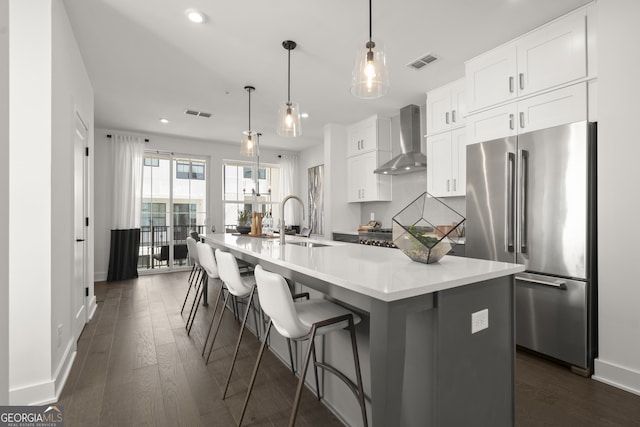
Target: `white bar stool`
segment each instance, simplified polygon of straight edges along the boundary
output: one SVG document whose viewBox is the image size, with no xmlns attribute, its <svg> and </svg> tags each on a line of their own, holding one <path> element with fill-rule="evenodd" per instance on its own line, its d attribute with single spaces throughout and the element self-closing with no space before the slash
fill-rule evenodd
<svg viewBox="0 0 640 427">
<path fill-rule="evenodd" d="M 203 274 L 203 270 L 199 260 L 199 256 L 197 248 L 197 243 L 195 239 L 189 236 L 186 240 L 187 242 L 188 253 L 194 264 L 193 272 L 197 271 L 197 275 L 195 278 L 195 286 L 193 281 L 194 275 L 190 276 L 191 280 L 182 306 L 181 315 L 186 304 L 192 287 L 196 288 L 193 301 L 187 321 L 186 326 L 185 326 L 189 334 L 198 308 L 199 302 L 198 296 L 202 297 L 201 289 L 204 290 L 203 286 L 205 279 L 205 274 Z"/>
<path fill-rule="evenodd" d="M 218 267 L 213 253 L 213 249 L 207 244 L 198 241 L 196 245 L 200 264 L 202 268 L 206 273 L 206 280 L 198 299 L 198 306 L 201 298 L 204 291 L 204 287 L 209 285 L 209 279 L 214 280 L 220 278 Z M 215 317 L 215 309 L 221 297 L 224 288 L 224 284 L 221 284 L 214 307 L 213 317 Z M 210 325 L 204 345 L 205 348 L 212 329 Z M 204 348 L 202 353 L 204 356 Z"/>
<path fill-rule="evenodd" d="M 354 394 L 360 405 L 364 426 L 368 426 L 363 388 L 355 332 L 355 324 L 359 323 L 361 319 L 358 315 L 330 301 L 319 299 L 297 302 L 295 303 L 284 278 L 277 274 L 268 272 L 259 265 L 254 270 L 262 310 L 270 318 L 251 378 L 238 424 L 240 426 L 243 420 L 258 370 L 267 342 L 272 324 L 282 336 L 298 341 L 309 340 L 303 367 L 298 384 L 289 423 L 290 427 L 294 426 L 310 358 L 314 353 L 314 369 L 321 368 L 333 373 L 344 382 Z M 348 327 L 350 333 L 356 374 L 356 384 L 343 373 L 332 366 L 316 360 L 314 338 L 318 335 L 322 335 Z"/>
<path fill-rule="evenodd" d="M 221 326 L 222 321 L 229 298 L 233 296 L 237 299 L 245 299 L 247 302 L 247 307 L 243 319 L 229 373 L 225 390 L 225 394 L 229 383 L 231 375 L 237 356 L 248 315 L 251 310 L 253 304 L 256 333 L 259 338 L 259 333 L 257 315 L 255 311 L 254 296 L 256 287 L 252 276 L 242 278 L 240 273 L 236 259 L 231 253 L 221 251 L 220 249 L 216 249 L 215 256 L 217 262 L 219 275 L 228 292 L 227 296 L 224 300 L 216 328 L 212 338 L 205 364 L 208 364 L 218 332 Z M 218 294 L 210 327 L 210 332 L 215 320 L 215 314 L 222 290 Z M 203 352 L 204 352 L 208 341 L 208 335 L 204 345 Z"/>
</svg>

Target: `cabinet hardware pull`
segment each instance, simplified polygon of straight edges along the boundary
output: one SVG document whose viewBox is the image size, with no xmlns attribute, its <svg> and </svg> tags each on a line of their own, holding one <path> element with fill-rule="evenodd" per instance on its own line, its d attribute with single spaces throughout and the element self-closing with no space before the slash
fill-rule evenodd
<svg viewBox="0 0 640 427">
<path fill-rule="evenodd" d="M 447 182 L 447 192 L 451 191 L 450 190 L 450 179 L 448 179 Z"/>
<path fill-rule="evenodd" d="M 512 93 L 514 92 L 514 78 L 515 77 L 511 76 L 509 78 L 509 92 Z"/>
<path fill-rule="evenodd" d="M 454 192 L 457 191 L 457 185 L 456 181 L 457 181 L 454 177 L 453 182 L 453 190 Z"/>
<path fill-rule="evenodd" d="M 513 114 L 509 114 L 509 126 L 512 131 L 514 128 L 514 116 Z"/>
<path fill-rule="evenodd" d="M 446 112 L 445 115 L 445 123 L 448 124 L 449 124 L 449 112 Z"/>
<path fill-rule="evenodd" d="M 455 123 L 456 123 L 456 110 L 452 110 L 452 122 Z"/>
<path fill-rule="evenodd" d="M 520 112 L 519 114 L 520 122 L 520 128 L 524 129 L 525 126 L 524 121 L 524 112 Z"/>
<path fill-rule="evenodd" d="M 519 85 L 521 90 L 524 90 L 524 75 L 523 73 L 519 73 Z"/>
</svg>

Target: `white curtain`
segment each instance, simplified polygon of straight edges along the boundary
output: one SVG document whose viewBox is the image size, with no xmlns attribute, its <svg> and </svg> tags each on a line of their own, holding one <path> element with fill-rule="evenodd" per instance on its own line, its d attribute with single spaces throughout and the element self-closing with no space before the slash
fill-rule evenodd
<svg viewBox="0 0 640 427">
<path fill-rule="evenodd" d="M 281 163 L 280 186 L 282 193 L 282 199 L 288 195 L 298 195 L 297 191 L 298 169 L 298 155 L 284 154 L 281 157 Z M 296 201 L 291 201 L 286 204 L 284 214 L 286 219 L 285 223 L 291 225 L 302 225 L 301 220 L 302 209 Z"/>
<path fill-rule="evenodd" d="M 119 135 L 112 135 L 111 152 L 113 180 L 112 217 L 111 230 L 140 228 L 142 189 L 142 178 L 145 144 L 144 139 L 136 137 Z"/>
</svg>

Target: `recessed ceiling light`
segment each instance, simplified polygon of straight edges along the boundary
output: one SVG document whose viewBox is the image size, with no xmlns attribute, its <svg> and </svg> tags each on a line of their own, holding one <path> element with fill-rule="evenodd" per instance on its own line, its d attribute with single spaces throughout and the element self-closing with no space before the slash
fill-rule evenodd
<svg viewBox="0 0 640 427">
<path fill-rule="evenodd" d="M 164 124 L 170 123 L 169 122 L 169 120 L 165 118 L 160 118 L 159 121 Z"/>
<path fill-rule="evenodd" d="M 301 117 L 304 118 L 308 118 L 309 116 L 309 114 L 307 113 L 301 113 Z"/>
<path fill-rule="evenodd" d="M 193 9 L 189 9 L 185 11 L 185 13 L 189 20 L 194 23 L 203 23 L 205 20 L 205 15 L 197 10 Z"/>
</svg>

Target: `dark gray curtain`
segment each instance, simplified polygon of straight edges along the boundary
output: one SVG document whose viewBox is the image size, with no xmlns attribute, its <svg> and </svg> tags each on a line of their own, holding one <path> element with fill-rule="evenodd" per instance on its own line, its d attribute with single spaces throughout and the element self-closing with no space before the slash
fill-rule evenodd
<svg viewBox="0 0 640 427">
<path fill-rule="evenodd" d="M 115 281 L 131 279 L 138 277 L 137 267 L 138 255 L 140 243 L 140 228 L 136 229 L 111 230 L 110 254 L 108 276 L 107 281 Z"/>
</svg>

